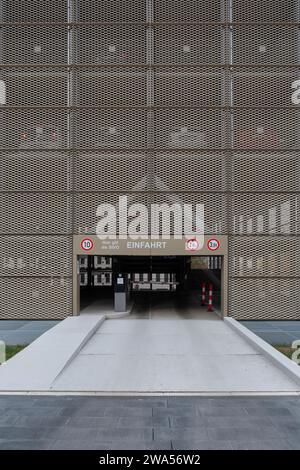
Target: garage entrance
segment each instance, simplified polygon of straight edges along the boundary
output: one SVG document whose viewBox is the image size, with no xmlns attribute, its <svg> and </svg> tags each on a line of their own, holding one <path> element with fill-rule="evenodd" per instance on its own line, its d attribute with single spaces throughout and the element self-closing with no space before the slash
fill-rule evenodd
<svg viewBox="0 0 300 470">
<path fill-rule="evenodd" d="M 107 313 L 122 312 L 130 309 L 131 313 L 139 317 L 157 310 L 156 306 L 179 315 L 188 311 L 190 316 L 208 313 L 210 309 L 222 316 L 227 316 L 228 280 L 228 241 L 226 236 L 205 236 L 201 243 L 197 243 L 195 237 L 186 239 L 162 241 L 149 240 L 134 242 L 127 240 L 101 240 L 95 236 L 84 237 L 78 235 L 74 237 L 73 274 L 73 311 L 75 315 L 83 313 Z M 207 307 L 211 300 L 213 310 Z"/>
<path fill-rule="evenodd" d="M 207 312 L 222 312 L 222 272 L 223 256 L 120 256 L 78 255 L 79 277 L 79 293 L 80 313 L 92 313 L 120 311 L 125 311 L 132 307 L 132 314 L 137 318 L 144 318 L 157 312 L 158 306 L 161 313 L 187 316 L 194 318 L 203 315 L 207 317 Z M 118 306 L 119 300 L 126 303 Z"/>
</svg>

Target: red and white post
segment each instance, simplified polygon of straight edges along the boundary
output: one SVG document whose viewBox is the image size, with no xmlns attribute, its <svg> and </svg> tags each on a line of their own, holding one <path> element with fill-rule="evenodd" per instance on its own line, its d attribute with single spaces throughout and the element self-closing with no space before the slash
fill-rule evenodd
<svg viewBox="0 0 300 470">
<path fill-rule="evenodd" d="M 209 284 L 209 295 L 208 310 L 206 311 L 211 312 L 214 310 L 213 307 L 213 284 Z"/>
<path fill-rule="evenodd" d="M 206 305 L 206 284 L 204 281 L 202 284 L 202 300 L 201 305 L 204 306 Z"/>
</svg>

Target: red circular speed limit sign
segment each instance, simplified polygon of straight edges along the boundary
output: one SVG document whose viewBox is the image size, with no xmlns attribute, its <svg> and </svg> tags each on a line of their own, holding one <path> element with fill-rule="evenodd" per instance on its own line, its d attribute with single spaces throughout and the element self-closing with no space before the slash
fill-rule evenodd
<svg viewBox="0 0 300 470">
<path fill-rule="evenodd" d="M 220 248 L 220 244 L 219 240 L 215 239 L 211 239 L 207 242 L 207 246 L 210 251 L 215 251 L 219 249 Z"/>
<path fill-rule="evenodd" d="M 189 251 L 197 251 L 199 248 L 199 242 L 195 238 L 193 239 L 189 239 L 186 243 L 186 249 Z"/>
<path fill-rule="evenodd" d="M 82 240 L 80 246 L 81 244 L 81 248 L 86 251 L 90 251 L 93 248 L 94 244 L 92 240 L 88 238 L 86 238 Z"/>
</svg>

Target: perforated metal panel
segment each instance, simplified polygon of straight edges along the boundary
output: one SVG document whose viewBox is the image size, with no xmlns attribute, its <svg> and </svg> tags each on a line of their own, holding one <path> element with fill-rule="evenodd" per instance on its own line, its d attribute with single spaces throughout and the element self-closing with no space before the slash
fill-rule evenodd
<svg viewBox="0 0 300 470">
<path fill-rule="evenodd" d="M 249 192 L 253 191 L 268 192 L 282 192 L 287 190 L 292 191 L 300 191 L 300 156 L 298 152 L 289 153 L 269 152 L 271 153 L 263 152 L 243 152 L 233 154 L 232 159 L 231 173 L 232 191 L 238 191 Z"/>
<path fill-rule="evenodd" d="M 255 110 L 235 111 L 233 116 L 235 126 L 234 141 L 235 148 L 258 149 L 296 149 L 300 147 L 299 134 L 300 110 L 296 109 L 285 110 L 273 109 L 264 110 L 262 109 Z"/>
<path fill-rule="evenodd" d="M 4 22 L 10 23 L 25 22 L 23 23 L 43 22 L 41 23 L 62 22 L 67 21 L 67 13 L 68 1 L 66 0 L 23 0 L 10 0 L 8 1 L 2 1 L 1 9 Z"/>
<path fill-rule="evenodd" d="M 17 194 L 0 194 L 0 234 L 67 234 L 71 233 L 71 217 L 72 217 L 70 196 L 62 194 L 15 193 Z"/>
<path fill-rule="evenodd" d="M 72 237 L 52 236 L 54 237 L 26 236 L 0 236 L 1 249 L 0 256 L 1 275 L 6 276 L 63 276 L 72 276 Z"/>
<path fill-rule="evenodd" d="M 112 191 L 116 192 L 120 190 L 131 192 L 134 191 L 143 191 L 148 188 L 147 173 L 147 156 L 144 154 L 116 154 L 102 153 L 98 154 L 90 153 L 79 153 L 76 157 L 75 165 L 76 169 L 75 174 L 76 177 L 75 186 L 76 191 L 84 192 L 87 188 L 91 191 Z"/>
<path fill-rule="evenodd" d="M 33 68 L 2 68 L 0 71 L 0 79 L 4 81 L 6 85 L 6 106 L 23 106 L 27 107 L 34 106 L 44 107 L 51 106 L 67 106 L 67 95 L 68 75 L 66 70 L 57 68 L 50 71 L 41 68 L 37 69 Z"/>
<path fill-rule="evenodd" d="M 1 33 L 2 40 L 5 45 L 1 52 L 1 63 L 6 64 L 66 64 L 68 60 L 67 45 L 68 31 L 67 27 L 43 25 L 44 26 L 34 25 L 20 25 L 16 26 L 3 26 Z"/>
<path fill-rule="evenodd" d="M 258 64 L 271 65 L 281 65 L 285 64 L 289 65 L 293 65 L 299 64 L 299 54 L 297 44 L 299 40 L 299 29 L 295 26 L 270 26 L 262 25 L 258 26 L 248 25 L 239 25 L 233 27 L 233 64 L 249 64 L 254 65 Z"/>
<path fill-rule="evenodd" d="M 299 200 L 299 196 L 291 194 L 266 194 L 237 194 L 231 196 L 231 208 L 232 216 L 230 232 L 234 234 L 267 234 L 271 235 L 280 234 L 299 234 L 299 219 L 298 214 Z"/>
<path fill-rule="evenodd" d="M 300 260 L 298 255 L 300 250 L 300 241 L 299 237 L 291 236 L 287 237 L 283 236 L 272 237 L 266 236 L 258 236 L 250 237 L 232 237 L 230 245 L 230 251 L 231 255 L 230 262 L 230 271 L 232 276 L 241 277 L 277 277 L 281 276 L 290 277 L 300 277 Z"/>
<path fill-rule="evenodd" d="M 186 191 L 201 192 L 226 191 L 227 187 L 227 175 L 226 171 L 227 159 L 226 153 L 215 154 L 217 152 L 206 152 L 202 154 L 165 153 L 155 155 L 153 168 L 154 176 L 154 189 L 162 191 Z"/>
<path fill-rule="evenodd" d="M 184 6 L 182 0 L 172 0 L 172 2 L 162 1 L 158 1 L 156 0 L 154 4 L 154 11 L 155 21 L 160 22 L 203 22 L 207 21 L 212 22 L 221 22 L 223 9 L 221 0 L 202 0 L 201 2 L 197 0 L 184 0 Z"/>
<path fill-rule="evenodd" d="M 75 198 L 75 233 L 94 234 L 96 233 L 96 228 L 97 224 L 104 215 L 103 209 L 99 216 L 97 216 L 97 209 L 102 204 L 109 204 L 116 211 L 117 221 L 116 231 L 108 231 L 108 233 L 115 233 L 119 234 L 120 221 L 123 225 L 131 221 L 133 217 L 129 217 L 126 221 L 126 215 L 123 211 L 121 217 L 119 217 L 118 205 L 120 193 L 98 193 L 100 194 L 91 193 L 89 194 L 77 194 Z M 149 206 L 149 195 L 146 193 L 133 193 L 129 194 L 125 193 L 123 194 L 128 196 L 128 205 L 135 204 L 144 204 L 147 209 Z M 142 225 L 141 234 L 147 234 L 149 230 L 142 230 L 146 226 Z M 142 219 L 147 221 L 147 216 Z"/>
<path fill-rule="evenodd" d="M 81 0 L 78 4 L 78 19 L 82 22 L 146 22 L 146 17 L 145 0 L 135 0 L 133 5 L 128 4 L 128 1 L 120 0 L 101 0 L 101 3 L 97 0 Z"/>
<path fill-rule="evenodd" d="M 141 148 L 145 147 L 147 143 L 146 128 L 146 112 L 134 110 L 130 111 L 118 110 L 119 111 L 110 110 L 106 111 L 96 110 L 94 111 L 81 111 L 76 113 L 76 117 L 75 146 L 79 148 Z"/>
<path fill-rule="evenodd" d="M 170 107 L 179 105 L 182 106 L 222 106 L 222 85 L 224 81 L 224 75 L 221 70 L 213 71 L 201 71 L 193 69 L 186 69 L 182 70 L 174 69 L 158 69 L 155 74 L 155 104 L 158 106 L 166 106 Z"/>
<path fill-rule="evenodd" d="M 222 28 L 219 26 L 185 26 L 177 25 L 175 26 L 156 26 L 154 31 L 155 45 L 154 61 L 158 64 L 220 64 L 224 63 L 224 57 L 222 53 Z"/>
<path fill-rule="evenodd" d="M 51 149 L 51 150 L 67 148 L 67 137 L 68 115 L 66 111 L 51 110 L 51 112 L 45 110 L 21 109 L 17 110 L 11 109 L 0 109 L 0 122 L 2 131 L 0 134 L 0 147 L 4 148 L 28 150 L 33 149 Z"/>
<path fill-rule="evenodd" d="M 290 22 L 292 23 L 297 21 L 297 2 L 294 0 L 251 0 L 251 5 L 248 0 L 232 0 L 233 12 L 233 21 L 247 22 Z"/>
<path fill-rule="evenodd" d="M 225 147 L 222 141 L 222 128 L 226 123 L 226 116 L 222 111 L 208 110 L 195 110 L 191 111 L 182 109 L 181 110 L 155 111 L 155 145 L 159 148 L 189 148 L 196 149 L 219 148 Z"/>
<path fill-rule="evenodd" d="M 243 69 L 235 69 L 232 75 L 233 101 L 233 106 L 244 107 L 254 106 L 263 107 L 293 107 L 292 95 L 294 82 L 300 79 L 300 69 L 296 68 L 272 69 L 261 68 Z"/>
<path fill-rule="evenodd" d="M 230 315 L 240 320 L 245 320 L 249 319 L 254 320 L 263 320 L 268 319 L 279 320 L 290 319 L 299 320 L 300 284 L 300 279 L 232 279 L 230 291 Z"/>
<path fill-rule="evenodd" d="M 21 277 L 17 278 L 3 278 L 2 276 L 0 286 L 0 296 L 2 300 L 0 307 L 0 319 L 62 319 L 71 314 L 72 314 L 72 280 L 67 278 L 25 278 Z"/>
<path fill-rule="evenodd" d="M 84 69 L 77 72 L 77 106 L 95 106 L 99 107 L 112 106 L 123 106 L 127 107 L 140 106 L 146 106 L 147 102 L 147 95 L 146 72 L 133 69 L 114 69 L 102 71 L 95 69 Z"/>
<path fill-rule="evenodd" d="M 0 152 L 0 191 L 4 192 L 23 191 L 29 192 L 32 191 L 48 191 L 52 192 L 59 191 L 69 191 L 71 188 L 71 158 L 68 153 L 50 152 L 37 152 L 31 151 L 25 152 L 20 150 L 14 153 L 8 152 Z"/>
<path fill-rule="evenodd" d="M 11 258 L 25 260 L 25 274 L 21 264 L 10 274 L 10 267 L 4 267 L 0 273 L 15 276 L 0 287 L 6 301 L 0 317 L 38 317 L 59 318 L 71 313 L 71 281 L 66 288 L 55 282 L 50 289 L 46 277 L 55 274 L 66 276 L 70 274 L 70 252 L 69 241 L 64 235 L 95 232 L 97 207 L 102 201 L 117 206 L 119 195 L 129 195 L 128 203 L 154 203 L 205 204 L 205 233 L 229 234 L 230 244 L 229 314 L 241 318 L 300 318 L 294 310 L 299 289 L 299 208 L 300 54 L 299 3 L 295 0 L 184 0 L 137 0 L 133 1 L 57 0 L 9 0 L 1 3 L 0 20 L 0 234 L 5 235 L 5 250 Z M 293 278 L 284 280 L 283 297 L 290 291 L 292 297 L 284 314 L 278 295 L 281 288 L 276 275 Z M 266 306 L 254 294 L 258 287 L 266 292 Z M 42 266 L 33 264 L 36 257 L 42 260 Z M 39 285 L 40 294 L 32 293 L 35 285 Z M 30 279 L 30 275 L 45 277 Z"/>
<path fill-rule="evenodd" d="M 204 226 L 204 232 L 207 234 L 227 234 L 227 219 L 226 215 L 227 205 L 227 199 L 226 195 L 220 194 L 208 194 L 186 193 L 162 193 L 158 194 L 154 193 L 151 199 L 152 202 L 156 204 L 179 204 L 183 207 L 184 204 L 190 204 L 193 208 L 194 215 L 196 212 L 196 205 L 199 204 L 199 205 L 203 204 L 205 209 Z M 196 231 L 196 216 L 193 222 L 193 230 Z"/>
<path fill-rule="evenodd" d="M 142 25 L 138 25 L 134 27 L 125 25 L 117 26 L 112 25 L 108 26 L 79 26 L 74 29 L 74 33 L 76 36 L 80 47 L 77 48 L 76 61 L 81 64 L 118 64 L 122 65 L 133 64 L 145 64 L 146 60 L 146 27 Z"/>
</svg>

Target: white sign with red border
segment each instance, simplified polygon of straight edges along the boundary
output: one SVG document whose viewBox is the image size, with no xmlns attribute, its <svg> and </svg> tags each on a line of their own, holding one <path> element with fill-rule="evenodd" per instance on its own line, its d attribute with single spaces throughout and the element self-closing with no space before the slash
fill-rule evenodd
<svg viewBox="0 0 300 470">
<path fill-rule="evenodd" d="M 217 251 L 220 247 L 220 241 L 217 239 L 211 239 L 209 240 L 208 240 L 207 244 L 207 248 L 211 251 Z"/>
<path fill-rule="evenodd" d="M 91 251 L 94 246 L 93 240 L 89 238 L 86 238 L 82 240 L 80 244 L 81 248 L 85 251 Z"/>
<path fill-rule="evenodd" d="M 186 249 L 189 251 L 198 251 L 200 246 L 198 240 L 194 238 L 192 239 L 187 240 L 186 245 Z"/>
</svg>

